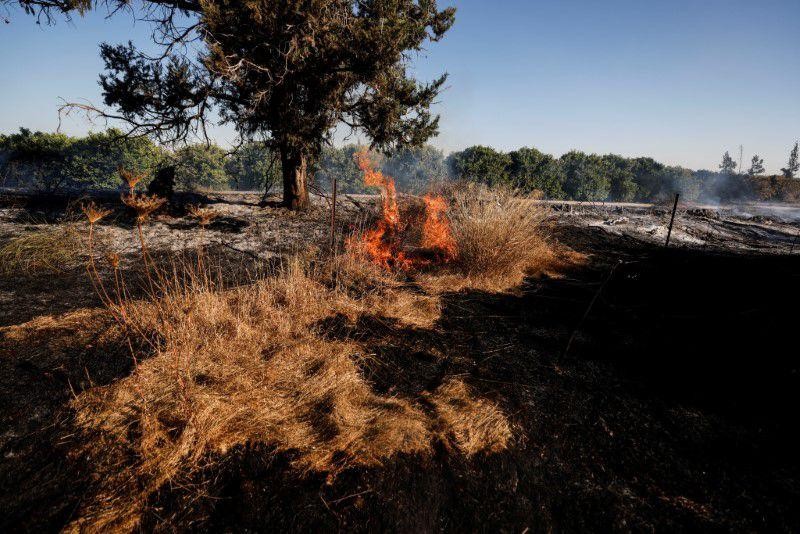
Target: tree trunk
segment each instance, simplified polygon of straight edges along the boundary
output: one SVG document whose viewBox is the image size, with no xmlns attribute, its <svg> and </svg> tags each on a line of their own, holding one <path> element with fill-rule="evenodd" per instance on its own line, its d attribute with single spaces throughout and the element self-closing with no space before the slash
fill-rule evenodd
<svg viewBox="0 0 800 534">
<path fill-rule="evenodd" d="M 283 202 L 284 206 L 292 210 L 301 211 L 306 209 L 310 205 L 307 184 L 307 175 L 308 157 L 305 151 L 282 146 L 281 151 L 281 156 L 283 183 Z"/>
<path fill-rule="evenodd" d="M 152 181 L 147 185 L 147 194 L 158 196 L 164 198 L 171 204 L 174 195 L 175 185 L 175 174 L 176 170 L 175 166 L 166 166 L 158 169 L 155 176 Z"/>
</svg>

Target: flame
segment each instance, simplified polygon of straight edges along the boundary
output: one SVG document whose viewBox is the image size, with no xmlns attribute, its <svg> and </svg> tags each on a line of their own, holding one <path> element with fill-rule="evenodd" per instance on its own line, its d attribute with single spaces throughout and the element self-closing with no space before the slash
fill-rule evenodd
<svg viewBox="0 0 800 534">
<path fill-rule="evenodd" d="M 374 262 L 388 269 L 392 268 L 405 269 L 411 267 L 411 263 L 400 248 L 399 241 L 400 234 L 399 230 L 400 218 L 397 203 L 395 181 L 390 177 L 386 176 L 380 171 L 375 169 L 366 150 L 361 150 L 355 154 L 355 159 L 359 168 L 364 174 L 365 185 L 382 187 L 382 216 L 376 228 L 367 231 L 362 237 L 360 247 L 367 256 Z"/>
<path fill-rule="evenodd" d="M 359 168 L 364 174 L 364 179 L 365 185 L 381 187 L 383 190 L 382 196 L 383 212 L 383 218 L 389 227 L 396 228 L 399 224 L 400 220 L 396 197 L 396 189 L 394 180 L 390 177 L 385 175 L 380 171 L 373 168 L 372 162 L 366 150 L 361 150 L 355 154 L 356 162 Z"/>
<path fill-rule="evenodd" d="M 419 254 L 411 257 L 402 250 L 403 232 L 397 200 L 396 186 L 392 178 L 375 169 L 365 148 L 353 155 L 359 168 L 364 174 L 364 181 L 367 186 L 374 186 L 382 188 L 382 216 L 376 227 L 367 231 L 358 239 L 354 237 L 347 241 L 348 249 L 364 254 L 373 262 L 387 269 L 407 270 L 412 268 L 430 264 L 432 260 Z M 425 218 L 422 229 L 421 247 L 433 255 L 439 263 L 452 260 L 456 254 L 456 246 L 446 214 L 448 205 L 444 197 L 428 194 L 423 199 L 425 206 Z"/>
<path fill-rule="evenodd" d="M 452 234 L 450 224 L 445 215 L 448 205 L 444 197 L 437 195 L 428 194 L 423 197 L 426 208 L 426 217 L 423 225 L 421 246 L 431 250 L 439 254 L 442 260 L 449 261 L 455 258 L 456 252 L 456 245 L 455 240 Z"/>
</svg>

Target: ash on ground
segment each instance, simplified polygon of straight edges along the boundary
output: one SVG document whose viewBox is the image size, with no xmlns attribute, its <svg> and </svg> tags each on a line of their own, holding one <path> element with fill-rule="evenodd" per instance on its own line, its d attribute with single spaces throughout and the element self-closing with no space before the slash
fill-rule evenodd
<svg viewBox="0 0 800 534">
<path fill-rule="evenodd" d="M 670 238 L 670 246 L 731 251 L 777 253 L 800 253 L 800 206 L 761 203 L 717 206 L 688 204 L 678 204 Z M 665 244 L 673 207 L 648 204 L 620 203 L 548 202 L 555 213 L 554 218 L 558 223 L 568 226 L 586 226 L 611 235 L 631 238 L 654 244 Z"/>
</svg>

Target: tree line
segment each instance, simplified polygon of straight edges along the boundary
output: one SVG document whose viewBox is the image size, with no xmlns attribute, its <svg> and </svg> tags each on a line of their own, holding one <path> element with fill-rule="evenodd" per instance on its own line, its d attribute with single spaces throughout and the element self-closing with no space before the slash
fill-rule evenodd
<svg viewBox="0 0 800 534">
<path fill-rule="evenodd" d="M 728 152 L 724 154 L 717 170 L 693 170 L 678 166 L 665 165 L 649 157 L 628 158 L 614 154 L 598 155 L 572 150 L 557 158 L 533 148 L 525 147 L 509 152 L 502 152 L 486 146 L 474 146 L 450 155 L 447 160 L 447 166 L 454 177 L 482 182 L 490 185 L 505 183 L 527 191 L 540 191 L 546 198 L 586 201 L 658 202 L 671 198 L 678 192 L 687 200 L 713 202 L 750 199 L 800 201 L 800 180 L 793 180 L 798 177 L 798 146 L 796 142 L 790 153 L 788 163 L 780 176 L 765 176 L 764 160 L 757 155 L 753 156 L 748 170 L 740 169 Z"/>
<path fill-rule="evenodd" d="M 688 201 L 725 201 L 749 199 L 794 201 L 800 199 L 798 147 L 795 143 L 780 176 L 765 176 L 764 160 L 757 155 L 753 156 L 747 169 L 742 169 L 726 151 L 717 170 L 695 170 L 663 164 L 649 157 L 628 158 L 613 154 L 597 155 L 573 150 L 557 158 L 529 146 L 505 153 L 486 146 L 474 146 L 447 156 L 430 145 L 399 149 L 389 155 L 373 152 L 372 159 L 378 168 L 396 179 L 399 191 L 422 193 L 438 181 L 449 179 L 471 180 L 491 185 L 507 184 L 527 192 L 540 192 L 545 198 L 591 201 L 625 201 L 656 202 L 668 199 L 679 193 Z M 146 137 L 130 138 L 114 129 L 79 137 L 21 129 L 18 133 L 0 136 L 0 184 L 49 191 L 64 189 L 103 189 L 119 187 L 118 168 L 151 173 L 163 166 L 175 166 L 176 187 L 185 190 L 268 190 L 280 194 L 282 171 L 278 151 L 253 142 L 229 151 L 213 144 L 190 144 L 172 150 L 159 146 Z M 354 161 L 354 152 L 363 149 L 354 143 L 340 147 L 325 147 L 309 170 L 311 190 L 329 191 L 335 177 L 339 191 L 346 193 L 375 192 L 363 185 L 362 173 Z"/>
<path fill-rule="evenodd" d="M 574 150 L 556 158 L 528 146 L 507 153 L 476 145 L 446 157 L 424 144 L 438 133 L 439 117 L 430 111 L 446 80 L 446 74 L 426 83 L 416 80 L 407 66 L 410 59 L 428 43 L 441 40 L 454 23 L 456 11 L 451 7 L 439 9 L 436 1 L 391 0 L 318 2 L 284 1 L 210 3 L 193 0 L 148 0 L 135 16 L 156 25 L 153 35 L 163 54 L 144 53 L 132 44 L 100 44 L 100 54 L 106 67 L 100 77 L 105 109 L 81 103 L 65 104 L 61 110 L 78 110 L 127 125 L 127 132 L 167 143 L 183 142 L 205 133 L 210 120 L 233 126 L 244 145 L 232 155 L 213 145 L 189 145 L 173 151 L 160 150 L 147 140 L 130 140 L 112 156 L 91 149 L 118 134 L 98 134 L 80 139 L 25 131 L 3 138 L 4 179 L 24 177 L 47 189 L 80 184 L 106 185 L 117 165 L 152 166 L 171 160 L 179 187 L 250 188 L 258 184 L 268 189 L 280 171 L 284 206 L 300 211 L 309 205 L 308 190 L 323 189 L 336 176 L 346 193 L 363 190 L 351 157 L 354 147 L 326 148 L 336 126 L 345 125 L 369 140 L 370 145 L 393 155 L 381 159 L 380 167 L 397 177 L 401 187 L 414 190 L 440 175 L 494 184 L 507 183 L 526 191 L 539 191 L 547 198 L 599 201 L 659 201 L 679 193 L 689 200 L 723 201 L 736 199 L 797 200 L 798 147 L 796 142 L 781 176 L 764 177 L 763 159 L 755 155 L 747 172 L 726 152 L 718 169 L 697 171 L 663 164 L 651 158 L 589 154 Z M 112 14 L 129 7 L 127 0 L 0 0 L 0 6 L 18 5 L 23 12 L 48 22 L 103 6 Z"/>
<path fill-rule="evenodd" d="M 181 190 L 214 190 L 269 191 L 281 194 L 282 166 L 278 151 L 259 143 L 250 143 L 228 150 L 214 144 L 189 144 L 172 150 L 159 146 L 147 137 L 129 138 L 116 128 L 78 138 L 59 133 L 34 132 L 23 128 L 17 133 L 0 136 L 0 185 L 50 192 L 62 190 L 111 189 L 121 187 L 118 168 L 153 175 L 158 168 L 174 166 L 176 187 Z M 391 157 L 376 152 L 371 155 L 374 162 L 385 172 L 395 177 L 402 191 L 421 192 L 428 188 L 431 180 L 444 178 L 447 174 L 443 152 L 427 145 L 421 147 L 400 149 Z M 355 163 L 354 155 L 361 147 L 351 144 L 340 148 L 324 147 L 316 163 L 311 168 L 311 188 L 320 191 L 330 191 L 333 177 L 337 179 L 337 188 L 346 193 L 374 192 L 363 185 L 363 173 Z"/>
<path fill-rule="evenodd" d="M 158 145 L 146 137 L 127 138 L 120 130 L 110 129 L 101 133 L 91 133 L 83 137 L 73 137 L 58 133 L 33 132 L 22 127 L 18 133 L 0 136 L 0 185 L 18 187 L 49 192 L 70 189 L 112 189 L 120 186 L 119 168 L 152 175 L 160 167 L 175 166 L 176 187 L 183 190 L 220 190 L 225 189 L 248 190 L 260 190 L 280 180 L 280 165 L 273 151 L 252 142 L 232 151 L 213 144 L 190 144 L 171 150 Z"/>
</svg>

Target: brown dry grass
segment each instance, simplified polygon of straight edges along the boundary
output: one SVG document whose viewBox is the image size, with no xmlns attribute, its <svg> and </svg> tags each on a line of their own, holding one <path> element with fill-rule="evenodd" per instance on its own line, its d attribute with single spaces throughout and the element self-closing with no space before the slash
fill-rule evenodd
<svg viewBox="0 0 800 534">
<path fill-rule="evenodd" d="M 75 266 L 81 261 L 84 245 L 84 241 L 80 232 L 70 225 L 48 225 L 43 228 L 32 231 L 10 239 L 0 247 L 0 274 L 6 276 L 26 276 L 50 273 L 60 273 Z"/>
<path fill-rule="evenodd" d="M 469 386 L 457 379 L 451 378 L 438 387 L 430 399 L 440 419 L 441 425 L 440 431 L 451 439 L 444 440 L 444 444 L 454 444 L 459 452 L 469 456 L 482 452 L 499 452 L 505 448 L 511 436 L 511 428 L 507 420 L 494 403 L 485 399 L 477 398 Z"/>
<path fill-rule="evenodd" d="M 550 273 L 580 260 L 549 238 L 545 223 L 548 211 L 546 207 L 533 202 L 537 195 L 524 195 L 511 187 L 498 187 L 490 188 L 476 183 L 464 183 L 445 191 L 449 204 L 448 215 L 457 248 L 457 254 L 453 262 L 443 269 L 420 276 L 420 281 L 426 289 L 433 291 L 449 290 L 454 291 L 469 288 L 497 291 L 502 291 L 519 285 L 527 275 Z"/>
<path fill-rule="evenodd" d="M 120 334 L 113 321 L 104 310 L 85 308 L 57 316 L 43 315 L 22 324 L 0 327 L 0 354 L 5 352 L 23 355 L 27 359 L 39 361 L 44 360 L 59 361 L 75 352 L 76 348 L 85 348 L 105 340 L 118 339 Z"/>
<path fill-rule="evenodd" d="M 548 249 L 546 238 L 542 231 L 542 225 L 547 213 L 546 208 L 536 204 L 512 189 L 500 187 L 492 189 L 470 184 L 453 192 L 449 213 L 454 235 L 458 248 L 457 266 L 467 277 L 475 279 L 494 279 L 502 283 L 506 280 L 520 281 L 522 277 Z"/>
<path fill-rule="evenodd" d="M 318 326 L 326 317 L 343 316 L 353 321 L 363 315 L 390 317 L 411 326 L 433 326 L 439 314 L 437 297 L 403 291 L 399 280 L 347 257 L 332 264 L 315 265 L 296 257 L 272 275 L 245 286 L 225 290 L 203 273 L 174 278 L 158 300 L 127 304 L 127 322 L 132 332 L 151 341 L 151 355 L 140 362 L 132 375 L 111 385 L 86 392 L 75 400 L 76 422 L 86 440 L 82 451 L 97 470 L 97 485 L 72 527 L 94 530 L 113 528 L 128 530 L 136 527 L 148 499 L 168 483 L 179 484 L 223 457 L 232 448 L 260 444 L 291 455 L 297 470 L 335 474 L 351 466 L 376 466 L 399 454 L 429 455 L 435 442 L 442 442 L 453 452 L 468 456 L 504 449 L 511 438 L 511 428 L 502 411 L 492 402 L 477 397 L 464 383 L 454 379 L 420 399 L 375 393 L 361 371 L 370 365 L 367 348 L 355 342 L 330 339 Z"/>
<path fill-rule="evenodd" d="M 255 446 L 288 455 L 297 470 L 334 476 L 351 467 L 376 467 L 398 455 L 430 455 L 438 442 L 451 453 L 467 457 L 504 450 L 512 439 L 512 426 L 497 403 L 481 397 L 461 379 L 450 377 L 422 392 L 379 393 L 366 377 L 374 370 L 392 368 L 400 375 L 415 372 L 377 358 L 369 335 L 336 337 L 342 320 L 352 325 L 391 322 L 394 328 L 435 330 L 441 314 L 441 292 L 469 287 L 501 291 L 520 283 L 527 273 L 549 270 L 561 259 L 543 231 L 544 210 L 512 190 L 468 186 L 451 192 L 449 216 L 459 253 L 453 262 L 415 273 L 391 273 L 350 253 L 323 261 L 313 253 L 292 257 L 272 272 L 226 286 L 221 266 L 212 267 L 201 247 L 193 260 L 176 261 L 170 269 L 156 266 L 147 253 L 140 227 L 156 200 L 139 196 L 146 205 L 138 222 L 148 284 L 146 300 L 130 300 L 113 255 L 114 286 L 106 288 L 96 270 L 93 280 L 109 310 L 97 328 L 109 331 L 111 317 L 117 321 L 113 331 L 131 347 L 135 367 L 130 375 L 109 385 L 86 390 L 72 401 L 78 438 L 76 456 L 92 468 L 95 481 L 70 528 L 84 530 L 134 530 L 154 496 L 171 485 L 192 486 L 234 449 Z"/>
</svg>

